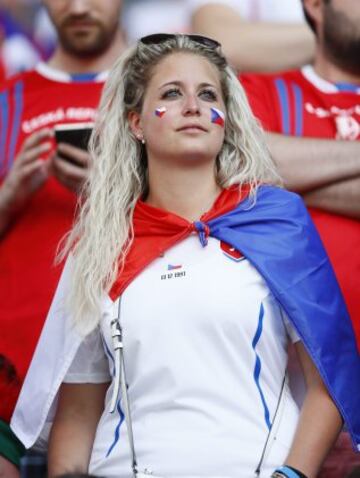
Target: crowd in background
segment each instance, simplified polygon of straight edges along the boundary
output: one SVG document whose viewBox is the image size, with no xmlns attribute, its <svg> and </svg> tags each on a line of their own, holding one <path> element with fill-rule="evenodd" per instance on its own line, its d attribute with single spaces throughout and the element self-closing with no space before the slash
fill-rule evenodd
<svg viewBox="0 0 360 478">
<path fill-rule="evenodd" d="M 302 194 L 308 206 L 313 207 L 312 213 L 329 253 L 337 263 L 344 263 L 337 276 L 349 284 L 349 293 L 346 285 L 343 291 L 351 309 L 358 310 L 359 298 L 354 298 L 354 291 L 359 284 L 358 253 L 353 257 L 339 252 L 339 247 L 349 249 L 359 244 L 359 211 L 355 203 L 359 188 L 359 169 L 350 158 L 358 160 L 359 124 L 360 105 L 358 100 L 360 71 L 355 67 L 349 81 L 338 80 L 335 90 L 331 90 L 328 82 L 322 81 L 309 66 L 303 76 L 322 93 L 335 94 L 328 102 L 323 102 L 323 109 L 317 107 L 317 96 L 311 92 L 304 108 L 311 119 L 304 120 L 299 108 L 302 97 L 303 78 L 299 76 L 275 75 L 271 77 L 244 75 L 242 80 L 254 112 L 266 130 L 270 150 L 285 181 L 285 186 Z M 315 47 L 314 37 L 305 21 L 300 0 L 124 0 L 121 15 L 121 28 L 126 43 L 130 44 L 142 36 L 157 32 L 193 32 L 210 36 L 221 42 L 224 52 L 238 72 L 270 73 L 298 68 L 313 62 Z M 57 33 L 40 0 L 0 0 L 0 81 L 8 79 L 17 73 L 34 68 L 39 62 L 49 60 L 57 46 Z M 343 436 L 340 448 L 348 450 L 341 456 L 342 463 L 337 463 L 336 454 L 326 477 L 341 478 L 360 461 L 350 449 L 349 439 Z M 343 170 L 332 171 L 327 162 L 334 151 L 344 164 Z M 333 117 L 337 130 L 327 130 L 319 125 L 324 117 Z M 351 92 L 353 99 L 348 95 L 337 104 L 340 92 L 349 91 L 352 77 L 354 83 Z M 341 246 L 334 237 L 339 234 L 339 228 L 343 230 L 346 246 Z M 336 222 L 329 222 L 328 213 L 336 213 Z M 349 259 L 353 263 L 351 273 L 346 269 Z M 344 70 L 348 66 L 344 55 Z M 348 467 L 343 466 L 344 460 L 348 460 Z M 360 321 L 355 316 L 356 328 Z M 321 160 L 316 163 L 316 153 Z M 1 133 L 0 129 L 0 156 L 1 152 Z M 345 188 L 348 195 L 343 196 Z M 343 65 L 337 65 L 340 71 Z M 292 163 L 288 165 L 290 155 Z"/>
<path fill-rule="evenodd" d="M 275 22 L 280 31 L 288 26 L 293 29 L 298 29 L 299 42 L 289 46 L 294 46 L 292 63 L 296 64 L 298 55 L 302 62 L 309 60 L 312 52 L 312 41 L 311 36 L 304 25 L 300 2 L 292 0 L 285 3 L 278 0 L 266 2 L 255 0 L 221 0 L 221 2 L 207 2 L 203 0 L 124 0 L 121 18 L 122 27 L 130 43 L 142 36 L 159 31 L 186 32 L 198 28 L 199 23 L 196 13 L 205 3 L 211 3 L 220 4 L 238 12 L 242 19 L 249 20 L 253 22 Z M 56 32 L 40 0 L 0 0 L 0 60 L 2 75 L 8 77 L 14 73 L 32 68 L 40 60 L 47 60 L 53 51 L 56 44 Z M 273 48 L 280 46 L 280 42 L 283 38 L 271 28 L 268 32 L 263 24 L 260 30 L 256 30 L 249 39 L 256 44 L 256 37 L 259 33 L 263 35 L 272 35 Z M 226 32 L 217 26 L 220 41 L 231 51 L 231 43 L 236 31 Z M 281 63 L 274 57 L 268 62 L 266 49 L 263 54 L 264 68 L 272 69 L 273 65 L 281 67 Z M 257 65 L 253 66 L 250 59 L 248 69 L 260 69 Z M 242 58 L 238 61 L 234 57 L 234 64 L 240 67 Z M 287 53 L 278 51 L 280 57 Z M 261 49 L 267 43 L 262 40 Z M 222 21 L 213 23 L 221 26 Z M 238 41 L 243 41 L 242 35 Z M 213 18 L 217 19 L 216 12 Z M 243 39 L 247 42 L 247 36 Z"/>
</svg>

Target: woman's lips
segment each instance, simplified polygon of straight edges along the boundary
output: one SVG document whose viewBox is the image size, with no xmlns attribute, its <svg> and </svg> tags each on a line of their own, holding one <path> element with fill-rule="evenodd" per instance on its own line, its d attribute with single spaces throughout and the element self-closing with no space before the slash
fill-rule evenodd
<svg viewBox="0 0 360 478">
<path fill-rule="evenodd" d="M 203 132 L 207 132 L 207 129 L 206 129 L 202 126 L 198 124 L 187 124 L 177 129 L 177 131 L 196 132 L 202 131 Z"/>
</svg>

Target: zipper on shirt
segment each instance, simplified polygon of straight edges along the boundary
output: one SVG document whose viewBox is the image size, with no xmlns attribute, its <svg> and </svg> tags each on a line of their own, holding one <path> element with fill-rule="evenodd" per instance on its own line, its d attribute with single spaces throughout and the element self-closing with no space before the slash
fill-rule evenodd
<svg viewBox="0 0 360 478">
<path fill-rule="evenodd" d="M 266 439 L 260 458 L 260 460 L 256 468 L 254 473 L 254 477 L 257 478 L 260 476 L 262 466 L 268 451 L 272 443 L 270 439 L 272 434 L 273 429 L 275 428 L 276 420 L 280 412 L 281 407 L 279 406 L 282 404 L 285 393 L 286 373 L 285 373 L 280 392 L 273 420 Z"/>
</svg>

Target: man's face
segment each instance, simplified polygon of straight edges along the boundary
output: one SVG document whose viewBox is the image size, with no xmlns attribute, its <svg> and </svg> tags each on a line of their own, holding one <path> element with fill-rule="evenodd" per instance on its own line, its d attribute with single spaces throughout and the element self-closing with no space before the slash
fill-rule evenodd
<svg viewBox="0 0 360 478">
<path fill-rule="evenodd" d="M 325 56 L 337 66 L 348 72 L 356 75 L 360 75 L 360 0 L 334 0 L 324 1 L 323 10 L 323 25 L 321 35 Z"/>
<path fill-rule="evenodd" d="M 121 12 L 122 0 L 42 0 L 45 5 L 57 31 L 61 46 L 69 53 L 76 56 L 88 57 L 97 56 L 106 50 L 113 40 L 118 28 L 120 14 Z"/>
</svg>

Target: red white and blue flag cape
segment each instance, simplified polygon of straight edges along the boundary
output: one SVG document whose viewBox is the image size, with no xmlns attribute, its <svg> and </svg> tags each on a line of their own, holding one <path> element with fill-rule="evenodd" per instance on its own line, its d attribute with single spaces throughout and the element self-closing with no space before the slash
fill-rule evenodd
<svg viewBox="0 0 360 478">
<path fill-rule="evenodd" d="M 124 269 L 110 291 L 110 296 L 113 301 L 124 291 L 129 283 L 151 262 L 164 252 L 196 231 L 202 244 L 206 247 L 207 237 L 212 236 L 241 252 L 263 276 L 272 292 L 289 317 L 317 368 L 328 390 L 344 419 L 356 447 L 360 450 L 360 362 L 351 322 L 334 274 L 319 237 L 299 195 L 271 186 L 259 186 L 255 203 L 248 193 L 248 188 L 243 188 L 242 193 L 235 187 L 223 191 L 214 204 L 213 208 L 196 222 L 192 223 L 172 213 L 161 210 L 139 201 L 134 212 L 134 241 L 128 254 Z M 12 428 L 27 447 L 32 446 L 40 433 L 58 390 L 51 385 L 55 382 L 59 386 L 82 340 L 64 320 L 50 313 L 12 420 Z M 41 376 L 41 389 L 47 393 L 31 390 Z M 49 353 L 49 340 L 55 336 L 60 338 Z M 31 397 L 37 397 L 35 406 Z M 49 389 L 54 390 L 49 397 Z"/>
</svg>

